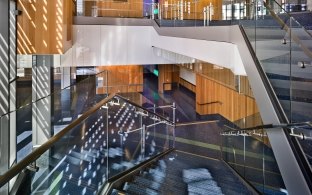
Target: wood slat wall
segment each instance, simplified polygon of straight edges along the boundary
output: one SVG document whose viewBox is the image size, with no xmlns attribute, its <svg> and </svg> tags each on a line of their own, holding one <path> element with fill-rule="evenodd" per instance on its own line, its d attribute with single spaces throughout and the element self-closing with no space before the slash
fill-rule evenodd
<svg viewBox="0 0 312 195">
<path fill-rule="evenodd" d="M 17 5 L 18 9 L 22 11 L 22 14 L 17 17 L 17 48 L 18 54 L 63 54 L 71 47 L 72 43 L 72 24 L 73 6 L 73 2 L 68 0 L 42 0 L 38 1 L 32 0 L 18 0 Z"/>
<path fill-rule="evenodd" d="M 203 19 L 204 17 L 203 12 L 203 8 L 211 4 L 213 5 L 213 9 L 214 15 L 213 13 L 212 18 L 213 20 L 217 20 L 222 19 L 222 1 L 216 0 L 203 0 L 199 1 L 183 1 L 183 18 L 184 20 L 193 19 Z M 172 19 L 175 17 L 179 17 L 177 16 L 181 13 L 178 13 L 178 0 L 168 0 L 168 5 L 166 8 L 165 2 L 167 1 L 160 2 L 162 3 L 161 7 L 162 17 L 164 19 Z M 191 2 L 190 7 L 190 13 L 188 13 L 188 2 Z"/>
<path fill-rule="evenodd" d="M 133 0 L 123 1 L 113 0 L 109 0 L 107 1 L 97 1 L 95 5 L 97 6 L 98 10 L 98 16 L 119 17 L 143 17 L 143 1 L 141 0 Z"/>
<path fill-rule="evenodd" d="M 207 114 L 220 114 L 226 118 L 231 121 L 236 121 L 259 112 L 258 110 L 255 99 L 243 94 L 240 94 L 236 91 L 228 87 L 214 81 L 199 74 L 196 74 L 196 109 L 197 113 L 202 115 Z"/>
<path fill-rule="evenodd" d="M 108 91 L 109 93 L 116 92 L 142 92 L 143 90 L 143 66 L 139 65 L 133 65 L 129 66 L 124 65 L 120 66 L 101 66 L 97 67 L 98 71 L 102 71 L 107 70 L 108 72 Z M 99 76 L 104 77 L 104 86 L 102 87 L 98 87 L 97 90 L 97 94 L 101 94 L 106 93 L 106 74 L 102 74 Z"/>
<path fill-rule="evenodd" d="M 251 88 L 249 83 L 248 78 L 247 76 L 240 76 L 240 92 L 247 95 L 251 97 L 253 97 L 252 89 Z"/>
<path fill-rule="evenodd" d="M 207 63 L 202 63 L 194 67 L 196 72 L 201 74 L 206 77 L 210 78 L 210 79 L 220 83 L 233 89 L 235 89 L 235 76 L 231 70 L 226 68 L 223 68 L 219 66 L 213 64 Z"/>
<path fill-rule="evenodd" d="M 158 65 L 159 76 L 158 77 L 158 90 L 161 94 L 162 93 L 165 91 L 172 90 L 172 85 L 167 83 L 172 83 L 173 81 L 173 65 Z M 168 84 L 165 84 L 166 83 Z"/>
</svg>

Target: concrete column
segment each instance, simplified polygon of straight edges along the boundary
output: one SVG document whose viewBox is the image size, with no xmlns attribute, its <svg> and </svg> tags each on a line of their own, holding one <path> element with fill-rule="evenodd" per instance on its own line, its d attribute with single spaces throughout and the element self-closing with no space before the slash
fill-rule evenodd
<svg viewBox="0 0 312 195">
<path fill-rule="evenodd" d="M 15 110 L 15 102 L 16 104 L 15 95 L 15 84 L 14 79 L 16 76 L 16 35 L 16 29 L 15 16 L 13 11 L 15 8 L 15 2 L 7 0 L 0 0 L 0 67 L 0 134 L 0 175 L 7 171 L 10 166 L 15 162 L 16 156 L 16 137 L 15 118 L 15 114 L 7 114 L 11 108 L 11 110 Z M 9 185 L 0 188 L 0 194 L 8 194 L 9 190 Z M 10 115 L 13 118 L 10 122 Z M 12 10 L 10 12 L 10 4 Z"/>
<path fill-rule="evenodd" d="M 71 67 L 61 67 L 61 89 L 63 89 L 69 86 L 70 86 L 71 82 Z"/>
<path fill-rule="evenodd" d="M 68 119 L 72 117 L 71 108 L 72 97 L 71 96 L 71 88 L 69 87 L 71 84 L 71 68 L 69 67 L 61 67 L 61 88 L 62 90 L 60 95 L 61 99 L 61 107 L 62 113 L 61 115 L 62 119 L 67 118 L 69 118 Z M 68 120 L 68 125 L 71 121 L 73 120 Z"/>
<path fill-rule="evenodd" d="M 312 11 L 312 0 L 307 0 L 307 10 Z"/>
<path fill-rule="evenodd" d="M 42 144 L 46 142 L 51 136 L 51 95 L 50 97 L 51 91 L 51 85 L 52 75 L 51 68 L 53 65 L 53 55 L 39 55 L 37 56 L 33 56 L 32 82 L 32 102 L 38 101 L 32 105 L 32 136 L 33 146 Z"/>
<path fill-rule="evenodd" d="M 14 13 L 16 9 L 16 2 L 14 1 L 10 1 L 10 17 L 9 15 L 10 21 L 10 65 L 9 76 L 11 83 L 10 81 L 9 103 L 10 111 L 15 110 L 16 110 L 16 87 L 17 65 L 17 60 L 16 49 L 17 51 L 16 42 L 16 17 Z M 10 117 L 10 165 L 14 164 L 16 160 L 16 112 L 12 112 L 9 117 Z"/>
</svg>

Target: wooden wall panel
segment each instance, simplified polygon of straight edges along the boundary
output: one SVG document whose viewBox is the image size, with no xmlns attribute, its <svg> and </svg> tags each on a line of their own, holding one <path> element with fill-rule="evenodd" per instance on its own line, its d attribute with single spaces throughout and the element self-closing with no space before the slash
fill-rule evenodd
<svg viewBox="0 0 312 195">
<path fill-rule="evenodd" d="M 99 1 L 95 3 L 98 9 L 98 16 L 115 17 L 143 17 L 143 1 L 131 0 L 125 1 L 112 0 L 108 1 Z"/>
<path fill-rule="evenodd" d="M 198 66 L 195 66 L 195 71 L 201 74 L 206 77 L 208 77 L 212 80 L 214 80 L 228 87 L 235 89 L 235 76 L 231 70 L 213 64 L 207 63 L 202 63 Z"/>
<path fill-rule="evenodd" d="M 174 69 L 173 65 L 158 65 L 158 69 L 159 73 L 158 78 L 158 90 L 161 94 L 162 93 L 165 91 L 172 90 L 173 75 L 173 71 Z M 172 83 L 170 84 L 168 84 L 168 83 Z"/>
<path fill-rule="evenodd" d="M 98 71 L 102 71 L 107 70 L 108 72 L 108 91 L 109 93 L 114 92 L 121 92 L 119 93 L 128 92 L 142 92 L 143 90 L 143 66 L 139 65 L 123 66 L 125 65 L 121 66 L 101 66 L 97 67 Z M 104 77 L 104 86 L 102 87 L 98 87 L 97 90 L 97 94 L 101 94 L 106 93 L 106 74 L 102 74 L 99 76 Z"/>
<path fill-rule="evenodd" d="M 18 0 L 17 3 L 18 9 L 22 11 L 22 14 L 17 17 L 17 46 L 18 54 L 62 54 L 66 52 L 71 46 L 72 42 L 71 43 L 73 5 L 73 1 L 61 0 L 42 0 L 38 1 L 32 0 Z"/>
<path fill-rule="evenodd" d="M 253 97 L 252 89 L 251 88 L 249 83 L 248 78 L 247 76 L 240 76 L 240 89 L 241 93 L 243 93 L 251 97 Z"/>
<path fill-rule="evenodd" d="M 228 87 L 208 78 L 201 75 L 202 74 L 196 74 L 196 112 L 201 115 L 208 114 L 219 114 L 233 122 L 251 115 L 253 115 L 259 112 L 255 100 L 253 98 L 243 94 L 240 94 L 236 91 Z"/>
<path fill-rule="evenodd" d="M 213 5 L 213 10 L 214 14 L 212 15 L 212 19 L 214 20 L 218 20 L 222 19 L 222 1 L 218 0 L 203 0 L 199 1 L 183 1 L 183 18 L 184 20 L 197 19 L 202 19 L 204 18 L 203 13 L 203 8 L 211 4 Z M 178 17 L 178 3 L 181 1 L 175 0 L 168 0 L 168 7 L 165 7 L 165 2 L 167 1 L 163 1 L 161 7 L 162 13 L 162 17 L 165 19 L 173 19 L 174 17 Z M 188 6 L 184 7 L 189 3 L 187 2 L 191 2 L 190 7 L 190 13 L 188 13 Z"/>
<path fill-rule="evenodd" d="M 179 83 L 180 77 L 180 70 L 179 66 L 175 65 L 173 65 L 173 73 L 172 82 L 177 83 Z"/>
</svg>

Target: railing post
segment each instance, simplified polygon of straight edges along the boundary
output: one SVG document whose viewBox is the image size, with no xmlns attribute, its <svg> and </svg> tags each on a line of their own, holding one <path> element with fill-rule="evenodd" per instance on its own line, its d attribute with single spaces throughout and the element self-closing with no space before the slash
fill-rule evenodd
<svg viewBox="0 0 312 195">
<path fill-rule="evenodd" d="M 109 95 L 108 90 L 108 69 L 106 72 L 106 95 L 108 96 Z"/>
<path fill-rule="evenodd" d="M 152 3 L 152 7 L 151 14 L 153 21 L 155 19 L 154 15 L 155 3 Z"/>
<path fill-rule="evenodd" d="M 203 10 L 204 22 L 204 26 L 206 26 L 206 7 L 204 7 Z"/>
<path fill-rule="evenodd" d="M 142 159 L 144 159 L 145 153 L 145 138 L 146 128 L 145 124 L 143 124 L 141 130 L 141 155 Z"/>
<path fill-rule="evenodd" d="M 206 25 L 209 26 L 210 16 L 210 6 L 207 6 L 206 9 L 206 21 L 207 19 Z"/>
<path fill-rule="evenodd" d="M 33 172 L 37 172 L 39 169 L 39 167 L 37 167 L 36 160 L 32 162 L 32 163 L 27 166 L 27 169 Z M 35 145 L 34 147 L 33 145 L 32 151 L 33 151 L 41 146 L 42 145 Z"/>
<path fill-rule="evenodd" d="M 156 105 L 154 103 L 153 108 L 153 112 L 156 113 Z M 154 130 L 153 134 L 154 132 L 154 139 L 156 135 L 156 131 L 155 126 L 153 128 Z M 156 123 L 154 120 L 154 125 Z"/>
<path fill-rule="evenodd" d="M 173 149 L 175 147 L 175 143 L 176 137 L 175 133 L 176 123 L 176 105 L 174 101 L 173 103 L 173 132 L 172 130 L 173 136 Z"/>
</svg>

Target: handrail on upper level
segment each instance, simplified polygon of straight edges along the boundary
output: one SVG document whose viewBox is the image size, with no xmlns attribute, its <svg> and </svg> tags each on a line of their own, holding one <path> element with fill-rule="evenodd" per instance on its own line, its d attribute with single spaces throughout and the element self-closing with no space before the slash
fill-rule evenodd
<svg viewBox="0 0 312 195">
<path fill-rule="evenodd" d="M 290 38 L 301 47 L 304 53 L 311 58 L 312 58 L 312 52 L 308 47 L 303 44 L 299 37 L 290 32 L 291 26 L 289 27 L 274 11 L 268 4 L 269 3 L 264 2 L 265 7 L 268 9 L 271 14 L 275 19 L 283 28 L 287 33 L 291 34 L 291 36 Z M 312 35 L 296 20 L 290 15 L 286 11 L 287 17 L 288 15 L 290 19 L 293 20 L 298 23 L 311 39 L 312 41 Z M 277 4 L 280 6 L 278 3 Z M 274 1 L 276 0 L 272 0 Z M 281 9 L 283 9 L 282 7 Z"/>
<path fill-rule="evenodd" d="M 291 18 L 302 27 L 305 32 L 312 38 L 312 34 L 303 26 L 288 12 L 275 0 L 272 0 L 274 3 L 278 5 L 280 9 L 282 9 L 289 18 Z M 266 6 L 268 6 L 268 2 L 267 1 L 263 1 L 265 6 L 268 8 L 271 8 Z"/>
</svg>

